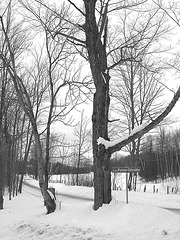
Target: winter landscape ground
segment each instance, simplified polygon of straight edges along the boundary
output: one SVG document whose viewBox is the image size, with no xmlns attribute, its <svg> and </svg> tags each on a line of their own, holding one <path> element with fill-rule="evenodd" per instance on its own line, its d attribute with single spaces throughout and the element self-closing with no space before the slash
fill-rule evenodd
<svg viewBox="0 0 180 240">
<path fill-rule="evenodd" d="M 160 191 L 158 194 L 150 192 L 152 188 L 152 183 L 146 188 L 150 190 L 145 193 L 137 191 L 137 192 L 129 191 L 129 204 L 125 203 L 125 191 L 113 191 L 113 200 L 109 205 L 105 205 L 97 211 L 93 211 L 93 188 L 73 186 L 65 186 L 64 184 L 56 183 L 51 184 L 56 188 L 57 200 L 57 208 L 55 212 L 46 216 L 46 210 L 43 206 L 43 201 L 38 187 L 38 182 L 32 179 L 26 178 L 23 189 L 23 193 L 15 197 L 10 202 L 7 195 L 5 198 L 4 210 L 0 211 L 0 240 L 35 239 L 41 239 L 48 240 L 52 239 L 75 240 L 104 240 L 108 239 L 115 240 L 158 240 L 162 239 L 169 240 L 180 240 L 180 216 L 178 211 L 173 212 L 165 208 L 180 209 L 180 194 L 167 194 Z M 158 186 L 163 188 L 165 186 L 159 184 Z"/>
</svg>

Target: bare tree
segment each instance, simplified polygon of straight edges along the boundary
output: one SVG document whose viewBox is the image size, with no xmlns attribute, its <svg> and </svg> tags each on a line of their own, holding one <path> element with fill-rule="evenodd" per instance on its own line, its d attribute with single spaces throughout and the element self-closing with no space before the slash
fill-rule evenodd
<svg viewBox="0 0 180 240">
<path fill-rule="evenodd" d="M 4 150 L 4 144 L 3 127 L 3 116 L 5 101 L 6 81 L 5 83 L 6 77 L 5 79 L 6 72 L 5 74 L 5 69 L 1 64 L 0 79 L 0 92 L 1 96 L 0 103 L 0 209 L 3 209 L 3 194 L 5 173 L 5 169 L 6 163 L 3 148 Z"/>
<path fill-rule="evenodd" d="M 1 112 L 0 123 L 1 121 L 0 128 L 1 136 L 0 140 L 1 142 L 0 151 L 1 157 L 0 161 L 1 167 L 1 182 L 0 193 L 1 199 L 3 199 L 3 189 L 5 186 L 8 187 L 9 193 L 9 199 L 11 199 L 12 192 L 14 197 L 16 192 L 17 195 L 17 186 L 18 182 L 17 165 L 18 156 L 22 153 L 22 149 L 20 149 L 20 141 L 23 136 L 23 132 L 19 130 L 22 128 L 23 123 L 23 118 L 22 109 L 17 101 L 17 97 L 14 91 L 12 83 L 5 64 L 0 60 L 0 67 L 1 65 L 0 71 L 1 81 L 0 85 L 1 87 L 0 91 L 1 93 L 0 106 Z M 6 56 L 8 55 L 8 52 L 2 32 L 1 33 L 1 41 L 0 45 L 2 53 Z M 1 208 L 3 208 L 3 200 L 2 202 Z"/>
<path fill-rule="evenodd" d="M 73 74 L 69 73 L 72 71 L 73 73 L 72 65 L 75 61 L 74 57 L 69 56 L 72 52 L 72 48 L 67 46 L 66 42 L 66 38 L 61 37 L 55 42 L 52 38 L 48 31 L 44 27 L 45 35 L 46 35 L 45 39 L 45 43 L 47 55 L 48 69 L 47 68 L 48 76 L 48 85 L 50 94 L 49 95 L 49 100 L 50 104 L 49 105 L 48 118 L 46 126 L 46 148 L 45 165 L 45 183 L 48 188 L 48 175 L 49 175 L 48 171 L 50 159 L 49 153 L 50 149 L 50 140 L 51 126 L 54 121 L 60 120 L 62 122 L 68 121 L 64 119 L 71 111 L 74 107 L 78 105 L 80 101 L 80 96 L 78 92 L 74 96 L 72 95 L 73 87 L 68 89 L 68 88 L 73 81 Z M 51 14 L 48 19 L 46 25 L 51 23 Z M 74 81 L 76 78 L 74 75 Z M 60 96 L 63 95 L 63 97 Z"/>
<path fill-rule="evenodd" d="M 117 112 L 117 118 L 121 120 L 113 122 L 115 126 L 115 132 L 119 128 L 121 136 L 126 133 L 130 134 L 135 127 L 156 117 L 161 111 L 162 107 L 162 103 L 157 103 L 157 99 L 161 96 L 164 86 L 160 78 L 163 67 L 159 59 L 153 57 L 159 54 L 160 50 L 162 52 L 168 49 L 163 46 L 163 47 L 157 49 L 157 45 L 159 45 L 160 40 L 170 29 L 167 27 L 164 15 L 158 17 L 158 21 L 155 17 L 155 14 L 148 13 L 147 16 L 143 13 L 138 12 L 135 20 L 131 18 L 132 11 L 125 9 L 124 14 L 120 18 L 122 21 L 122 29 L 119 30 L 119 34 L 125 41 L 130 38 L 128 45 L 123 47 L 122 51 L 116 54 L 113 58 L 121 58 L 121 53 L 123 58 L 127 58 L 132 59 L 122 64 L 116 66 L 114 70 L 114 76 L 115 80 L 112 85 L 111 95 L 114 97 L 115 102 L 111 107 L 113 111 Z M 138 164 L 139 155 L 141 138 L 138 138 L 130 143 L 127 147 L 132 159 L 132 163 L 134 167 Z M 141 36 L 141 40 L 139 40 L 138 31 L 141 30 L 143 24 L 144 32 Z M 130 173 L 129 186 L 131 190 L 132 173 Z M 134 172 L 135 178 L 138 175 Z M 137 21 L 141 17 L 141 22 Z M 150 19 L 155 18 L 153 22 Z M 157 21 L 157 25 L 153 23 Z"/>
<path fill-rule="evenodd" d="M 8 73 L 13 81 L 17 96 L 20 104 L 31 123 L 33 133 L 36 145 L 37 155 L 38 166 L 39 184 L 44 200 L 45 204 L 47 208 L 47 213 L 52 213 L 55 209 L 55 202 L 50 196 L 46 189 L 44 180 L 43 176 L 44 172 L 43 168 L 44 166 L 44 161 L 42 155 L 42 148 L 38 130 L 37 125 L 36 118 L 34 114 L 32 104 L 29 95 L 21 77 L 19 76 L 16 64 L 17 58 L 16 53 L 20 47 L 23 48 L 24 38 L 22 37 L 20 25 L 12 26 L 11 21 L 11 1 L 3 15 L 4 16 L 0 16 L 1 30 L 4 36 L 4 41 L 8 50 L 8 58 L 1 50 L 0 54 L 0 58 L 4 65 L 6 66 Z M 24 31 L 23 34 L 24 36 Z"/>
<path fill-rule="evenodd" d="M 39 31 L 45 35 L 45 52 L 46 66 L 44 66 L 47 72 L 47 76 L 48 96 L 46 100 L 47 106 L 42 110 L 46 110 L 48 115 L 47 120 L 44 121 L 46 136 L 46 147 L 45 149 L 46 153 L 44 170 L 45 168 L 45 184 L 48 188 L 48 173 L 50 158 L 50 139 L 51 127 L 54 122 L 60 121 L 65 124 L 71 124 L 72 118 L 67 119 L 67 117 L 70 113 L 72 109 L 76 107 L 87 99 L 89 94 L 87 91 L 83 92 L 85 85 L 89 86 L 90 80 L 86 77 L 82 78 L 81 73 L 81 66 L 74 67 L 76 60 L 74 50 L 67 40 L 67 37 L 63 35 L 59 35 L 59 37 L 54 40 L 54 38 L 49 30 L 49 29 L 56 28 L 57 21 L 52 11 L 47 8 L 42 15 L 38 8 L 33 8 L 30 4 L 25 4 L 21 1 L 20 1 L 24 8 L 30 13 L 33 18 L 33 23 L 35 24 L 37 31 Z M 63 5 L 60 10 L 63 17 L 68 17 L 67 14 L 68 9 Z M 58 26 L 62 25 L 63 30 L 64 24 L 61 20 Z"/>
<path fill-rule="evenodd" d="M 76 185 L 78 185 L 78 180 L 80 164 L 81 164 L 85 155 L 86 154 L 92 150 L 90 138 L 91 136 L 91 132 L 88 128 L 88 125 L 90 121 L 87 117 L 84 117 L 84 109 L 81 113 L 81 118 L 78 124 L 77 125 L 74 130 L 74 136 L 78 137 L 77 138 L 76 142 L 75 140 L 76 155 L 77 159 L 76 166 L 77 170 L 76 179 Z"/>
<path fill-rule="evenodd" d="M 26 120 L 26 116 L 24 113 L 22 128 L 22 132 L 24 132 L 26 133 L 24 137 L 22 138 L 21 139 L 21 149 L 23 152 L 21 150 L 20 160 L 21 167 L 18 170 L 21 175 L 19 183 L 18 192 L 21 193 L 22 193 L 22 188 L 24 177 L 27 171 L 27 163 L 30 150 L 32 142 L 32 138 L 33 136 L 30 125 L 30 121 L 29 120 L 27 124 L 25 124 Z"/>
</svg>

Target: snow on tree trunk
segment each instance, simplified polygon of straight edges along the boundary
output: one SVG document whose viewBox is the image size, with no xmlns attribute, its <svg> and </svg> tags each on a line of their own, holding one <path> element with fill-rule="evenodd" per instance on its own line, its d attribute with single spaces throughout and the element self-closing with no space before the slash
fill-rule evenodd
<svg viewBox="0 0 180 240">
<path fill-rule="evenodd" d="M 97 142 L 97 138 L 100 136 L 104 136 L 104 138 L 108 138 L 107 130 L 108 118 L 108 111 L 109 101 L 107 98 L 106 90 L 104 88 L 104 91 L 99 91 L 99 93 L 96 92 L 94 96 L 94 105 L 93 118 L 92 116 L 93 122 L 93 145 L 94 167 L 94 209 L 96 210 L 104 204 L 102 203 L 104 203 L 108 204 L 111 200 L 111 183 L 110 162 L 110 154 L 109 150 L 105 149 L 104 145 L 100 145 L 98 146 Z"/>
</svg>

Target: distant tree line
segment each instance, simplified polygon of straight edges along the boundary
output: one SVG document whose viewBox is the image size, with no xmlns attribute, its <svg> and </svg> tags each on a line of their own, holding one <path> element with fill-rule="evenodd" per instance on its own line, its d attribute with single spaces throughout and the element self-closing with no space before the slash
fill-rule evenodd
<svg viewBox="0 0 180 240">
<path fill-rule="evenodd" d="M 112 157 L 111 162 L 111 168 L 115 167 L 118 168 L 129 168 L 134 167 L 134 160 L 137 164 L 138 163 L 137 156 L 136 154 L 133 159 L 131 155 L 124 156 L 122 155 L 117 156 L 119 155 L 116 155 Z"/>
<path fill-rule="evenodd" d="M 141 148 L 141 152 L 139 156 L 135 156 L 135 160 L 140 168 L 140 176 L 147 181 L 150 181 L 160 179 L 164 179 L 168 177 L 176 177 L 180 176 L 180 130 L 170 131 L 165 130 L 165 128 L 160 128 L 156 135 L 148 135 L 143 141 Z M 115 156 L 111 161 L 111 167 L 131 167 L 135 165 L 132 159 L 131 155 L 129 155 L 125 157 L 121 157 Z"/>
<path fill-rule="evenodd" d="M 163 179 L 167 177 L 176 177 L 180 176 L 180 130 L 171 131 L 167 132 L 164 128 L 160 128 L 158 134 L 154 136 L 147 136 L 146 140 L 144 142 L 142 147 L 142 151 L 140 157 L 141 169 L 141 176 L 147 180 L 156 180 L 159 178 Z"/>
<path fill-rule="evenodd" d="M 87 165 L 79 167 L 75 166 L 71 166 L 58 162 L 56 163 L 52 163 L 51 167 L 51 171 L 53 175 L 68 174 L 87 174 L 93 171 L 93 166 L 91 165 Z M 27 168 L 27 174 L 31 175 L 36 179 L 38 179 L 37 165 L 37 161 L 33 161 L 35 160 L 33 159 L 28 163 Z"/>
</svg>

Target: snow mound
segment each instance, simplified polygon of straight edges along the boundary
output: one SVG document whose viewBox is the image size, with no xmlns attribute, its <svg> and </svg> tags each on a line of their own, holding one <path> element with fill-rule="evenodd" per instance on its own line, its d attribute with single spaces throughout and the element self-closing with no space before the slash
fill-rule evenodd
<svg viewBox="0 0 180 240">
<path fill-rule="evenodd" d="M 91 228 L 80 228 L 75 226 L 71 224 L 66 224 L 62 226 L 55 225 L 53 226 L 48 224 L 40 223 L 32 221 L 22 221 L 12 227 L 12 229 L 14 233 L 14 238 L 12 238 L 12 235 L 7 235 L 1 238 L 1 240 L 5 240 L 26 239 L 31 239 L 36 240 L 40 239 L 45 240 L 54 240 L 58 239 L 69 240 L 89 240 L 93 239 L 102 240 L 107 240 L 111 238 L 110 234 L 106 235 L 102 233 Z"/>
<path fill-rule="evenodd" d="M 133 203 L 127 204 L 121 204 L 123 203 L 114 204 L 113 202 L 109 205 L 105 205 L 98 211 L 94 215 L 95 217 L 89 220 L 96 228 L 103 229 L 103 232 L 110 233 L 116 233 L 116 238 L 118 234 L 120 239 L 129 240 L 133 239 L 160 240 L 162 235 L 167 235 L 171 238 L 165 238 L 167 239 L 179 239 L 180 233 L 180 229 L 177 223 L 180 222 L 180 216 L 176 215 L 169 211 L 161 208 L 148 205 Z M 177 233 L 177 238 L 175 237 Z"/>
<path fill-rule="evenodd" d="M 7 200 L 8 196 L 5 197 L 5 208 L 0 211 L 0 240 L 7 240 L 29 239 L 36 240 L 54 240 L 58 239 L 69 240 L 140 240 L 180 240 L 180 216 L 168 210 L 158 207 L 161 201 L 162 208 L 172 204 L 174 198 L 174 205 L 179 199 L 179 195 L 151 194 L 152 198 L 146 193 L 129 193 L 129 204 L 125 204 L 123 200 L 124 192 L 118 191 L 119 195 L 115 195 L 111 203 L 102 207 L 97 211 L 93 211 L 93 201 L 84 198 L 84 200 L 78 198 L 78 193 L 76 199 L 71 197 L 61 195 L 62 205 L 60 210 L 57 209 L 53 214 L 46 215 L 46 210 L 43 206 L 43 200 L 40 191 L 34 186 L 24 185 L 23 194 L 17 196 L 10 201 Z M 64 193 L 67 189 L 74 194 L 78 192 L 82 194 L 86 192 L 85 188 L 79 187 L 73 188 L 60 186 Z"/>
</svg>

